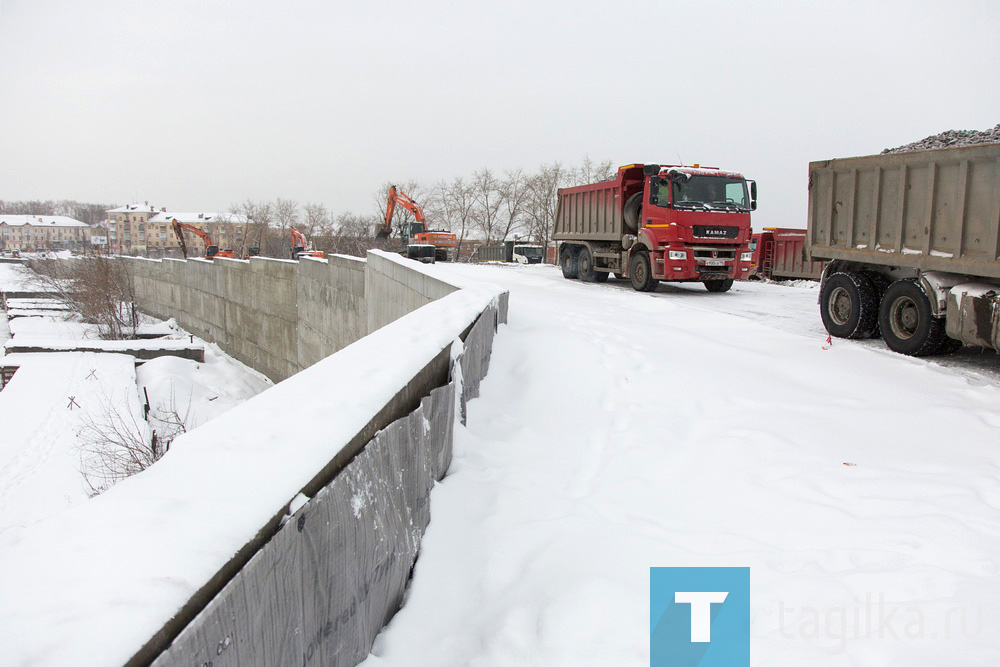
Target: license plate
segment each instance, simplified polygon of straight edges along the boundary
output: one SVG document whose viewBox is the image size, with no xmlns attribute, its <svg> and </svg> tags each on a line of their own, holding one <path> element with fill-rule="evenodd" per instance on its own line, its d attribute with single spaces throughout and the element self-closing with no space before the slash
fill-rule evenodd
<svg viewBox="0 0 1000 667">
<path fill-rule="evenodd" d="M 725 266 L 725 260 L 717 259 L 709 259 L 704 261 L 705 266 Z"/>
</svg>

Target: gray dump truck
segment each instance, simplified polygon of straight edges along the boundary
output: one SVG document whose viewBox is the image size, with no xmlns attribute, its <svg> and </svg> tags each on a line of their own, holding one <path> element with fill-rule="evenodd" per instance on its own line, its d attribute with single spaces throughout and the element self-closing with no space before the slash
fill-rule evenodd
<svg viewBox="0 0 1000 667">
<path fill-rule="evenodd" d="M 918 356 L 950 352 L 963 344 L 1000 349 L 1000 143 L 810 162 L 809 168 L 809 215 L 805 251 L 808 260 L 826 262 L 820 290 L 821 317 L 830 335 L 846 338 L 882 337 L 893 351 Z"/>
</svg>

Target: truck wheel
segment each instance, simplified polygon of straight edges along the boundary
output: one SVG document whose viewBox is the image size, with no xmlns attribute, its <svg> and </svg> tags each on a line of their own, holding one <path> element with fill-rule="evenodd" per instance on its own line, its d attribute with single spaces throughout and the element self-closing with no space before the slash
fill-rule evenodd
<svg viewBox="0 0 1000 667">
<path fill-rule="evenodd" d="M 830 334 L 842 338 L 856 339 L 871 337 L 878 325 L 878 302 L 875 288 L 868 277 L 858 272 L 838 272 L 829 276 L 823 285 L 820 293 L 821 315 L 825 327 Z"/>
<path fill-rule="evenodd" d="M 630 279 L 632 287 L 637 291 L 651 292 L 655 290 L 659 281 L 652 276 L 651 266 L 648 252 L 641 251 L 634 254 L 630 261 Z"/>
<path fill-rule="evenodd" d="M 596 282 L 592 252 L 586 247 L 582 247 L 579 252 L 577 258 L 577 272 L 580 280 L 587 282 Z"/>
<path fill-rule="evenodd" d="M 637 234 L 641 218 L 642 202 L 642 192 L 640 191 L 629 197 L 624 206 L 623 211 L 623 217 L 625 232 L 628 234 Z"/>
<path fill-rule="evenodd" d="M 564 278 L 569 279 L 574 279 L 578 277 L 578 258 L 577 251 L 571 246 L 567 246 L 562 251 L 560 257 L 560 264 Z"/>
<path fill-rule="evenodd" d="M 706 288 L 709 292 L 717 292 L 719 293 L 729 291 L 735 281 L 731 277 L 730 279 L 718 280 L 711 280 L 703 281 Z"/>
<path fill-rule="evenodd" d="M 914 280 L 908 279 L 893 282 L 886 291 L 879 310 L 879 320 L 883 338 L 889 348 L 899 353 L 914 356 L 925 356 L 939 353 L 948 347 L 949 339 L 945 333 L 945 319 L 933 317 L 930 301 L 923 290 Z"/>
</svg>

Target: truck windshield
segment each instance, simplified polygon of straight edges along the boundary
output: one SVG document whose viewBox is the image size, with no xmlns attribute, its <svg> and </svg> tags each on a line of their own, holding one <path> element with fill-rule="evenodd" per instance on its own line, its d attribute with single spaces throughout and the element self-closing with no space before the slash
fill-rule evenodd
<svg viewBox="0 0 1000 667">
<path fill-rule="evenodd" d="M 515 246 L 514 251 L 518 254 L 528 258 L 538 258 L 542 256 L 542 248 L 539 246 Z"/>
<path fill-rule="evenodd" d="M 672 182 L 674 207 L 680 209 L 720 209 L 732 211 L 749 211 L 749 198 L 745 181 L 737 178 L 693 175 L 686 180 L 654 178 L 653 187 L 654 202 L 659 206 L 669 207 L 668 189 Z"/>
</svg>

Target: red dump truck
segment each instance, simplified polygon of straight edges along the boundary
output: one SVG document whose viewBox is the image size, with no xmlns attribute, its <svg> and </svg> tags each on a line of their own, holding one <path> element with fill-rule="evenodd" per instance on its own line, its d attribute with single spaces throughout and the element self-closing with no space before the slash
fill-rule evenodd
<svg viewBox="0 0 1000 667">
<path fill-rule="evenodd" d="M 753 264 L 752 277 L 779 280 L 800 279 L 821 280 L 824 264 L 819 261 L 806 261 L 804 255 L 806 230 L 787 228 L 766 228 L 761 232 L 753 234 L 751 244 Z"/>
<path fill-rule="evenodd" d="M 724 292 L 732 286 L 733 280 L 747 276 L 752 266 L 750 212 L 756 208 L 756 184 L 737 173 L 713 168 L 651 164 L 631 164 L 619 168 L 616 177 L 608 181 L 559 190 L 553 239 L 558 242 L 558 256 L 564 278 L 600 282 L 607 280 L 610 274 L 628 279 L 637 291 L 654 291 L 659 281 L 702 282 L 709 291 Z"/>
<path fill-rule="evenodd" d="M 882 337 L 891 350 L 915 356 L 946 352 L 966 344 L 1000 350 L 1000 143 L 811 162 L 809 166 L 809 213 L 806 258 L 827 261 L 820 290 L 821 317 L 830 335 L 847 338 Z"/>
</svg>

